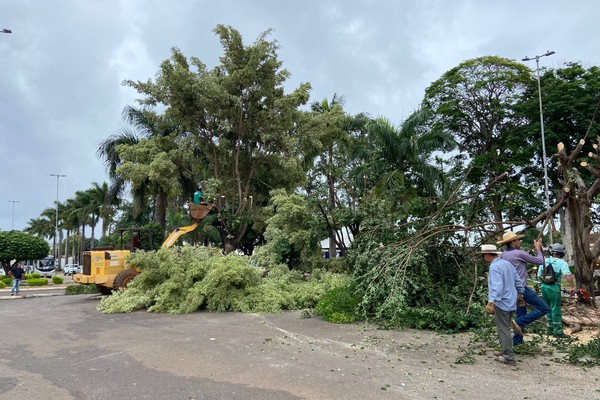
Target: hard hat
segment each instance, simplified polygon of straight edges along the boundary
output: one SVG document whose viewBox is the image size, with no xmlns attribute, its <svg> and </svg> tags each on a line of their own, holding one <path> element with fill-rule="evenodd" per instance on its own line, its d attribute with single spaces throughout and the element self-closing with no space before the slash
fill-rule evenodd
<svg viewBox="0 0 600 400">
<path fill-rule="evenodd" d="M 559 243 L 556 243 L 552 245 L 551 250 L 552 253 L 558 253 L 565 254 L 566 249 L 565 246 Z"/>
</svg>

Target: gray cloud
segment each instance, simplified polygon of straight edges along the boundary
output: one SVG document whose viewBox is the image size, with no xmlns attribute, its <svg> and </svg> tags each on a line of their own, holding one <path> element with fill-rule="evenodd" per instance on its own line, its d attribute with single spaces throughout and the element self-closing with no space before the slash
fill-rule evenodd
<svg viewBox="0 0 600 400">
<path fill-rule="evenodd" d="M 590 0 L 574 3 L 552 0 L 486 2 L 471 0 L 382 1 L 362 0 L 350 2 L 339 0 L 291 2 L 272 0 L 242 1 L 142 0 L 17 0 L 3 4 L 0 27 L 12 29 L 14 34 L 0 34 L 0 188 L 0 230 L 10 229 L 12 222 L 12 200 L 16 200 L 14 226 L 21 230 L 45 208 L 52 207 L 56 197 L 56 180 L 49 173 L 61 173 L 69 176 L 60 180 L 60 201 L 107 179 L 103 167 L 95 154 L 99 142 L 122 127 L 121 112 L 126 105 L 133 105 L 137 94 L 120 84 L 124 79 L 145 80 L 154 77 L 161 61 L 169 57 L 171 47 L 179 47 L 185 55 L 198 57 L 210 67 L 216 64 L 222 48 L 212 30 L 219 22 L 239 29 L 248 44 L 266 29 L 274 28 L 271 38 L 281 43 L 280 58 L 292 75 L 287 87 L 291 90 L 303 82 L 310 82 L 313 86 L 311 101 L 331 98 L 334 92 L 345 96 L 347 112 L 367 112 L 374 116 L 384 116 L 398 124 L 418 107 L 426 87 L 446 71 L 466 59 L 486 55 L 495 55 L 517 59 L 555 49 L 556 55 L 543 61 L 544 66 L 557 67 L 567 61 L 580 61 L 589 66 L 600 64 L 600 53 L 596 17 L 600 12 L 600 3 Z"/>
</svg>

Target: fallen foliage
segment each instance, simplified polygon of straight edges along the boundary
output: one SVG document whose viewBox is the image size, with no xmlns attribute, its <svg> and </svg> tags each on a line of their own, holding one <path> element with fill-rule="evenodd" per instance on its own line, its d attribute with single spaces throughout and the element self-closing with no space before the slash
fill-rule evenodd
<svg viewBox="0 0 600 400">
<path fill-rule="evenodd" d="M 215 312 L 235 311 L 250 312 L 277 312 L 296 309 L 313 308 L 325 293 L 346 283 L 349 278 L 345 275 L 316 270 L 309 275 L 289 270 L 284 266 L 272 267 L 266 276 L 257 268 L 251 265 L 249 257 L 230 254 L 224 257 L 218 249 L 186 246 L 170 249 L 162 249 L 156 252 L 139 251 L 132 254 L 128 260 L 131 265 L 141 270 L 140 274 L 131 282 L 126 290 L 118 290 L 100 302 L 98 309 L 105 313 L 119 313 L 145 309 L 151 312 L 180 313 L 188 313 L 204 309 Z"/>
</svg>

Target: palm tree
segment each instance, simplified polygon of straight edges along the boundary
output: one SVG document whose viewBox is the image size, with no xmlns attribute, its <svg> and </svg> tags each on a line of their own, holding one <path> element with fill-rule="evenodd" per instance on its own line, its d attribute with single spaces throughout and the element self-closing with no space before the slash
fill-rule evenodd
<svg viewBox="0 0 600 400">
<path fill-rule="evenodd" d="M 430 115 L 429 111 L 422 109 L 412 114 L 402 125 L 398 130 L 389 121 L 383 118 L 378 118 L 367 125 L 367 130 L 374 148 L 369 156 L 371 160 L 365 164 L 366 170 L 377 184 L 375 188 L 378 192 L 390 194 L 396 203 L 417 196 L 432 196 L 439 195 L 445 182 L 445 178 L 442 170 L 429 163 L 432 153 L 436 151 L 448 151 L 456 145 L 452 137 L 440 132 L 428 131 L 426 124 Z"/>
<path fill-rule="evenodd" d="M 165 138 L 172 136 L 174 141 L 177 135 L 171 135 L 177 131 L 177 127 L 167 122 L 165 118 L 147 110 L 141 110 L 128 106 L 123 111 L 123 119 L 132 126 L 134 130 L 123 128 L 119 134 L 110 137 L 101 144 L 97 151 L 97 155 L 104 161 L 111 183 L 107 199 L 109 204 L 121 196 L 127 185 L 126 180 L 116 172 L 118 168 L 124 163 L 116 148 L 120 145 L 136 146 L 142 139 Z M 131 192 L 134 208 L 134 218 L 139 215 L 150 196 L 154 199 L 154 219 L 164 230 L 166 226 L 166 214 L 168 206 L 168 197 L 162 188 L 148 181 L 144 184 L 139 185 Z M 182 190 L 186 192 L 193 189 L 195 185 L 194 179 L 190 175 L 190 167 L 180 162 L 177 166 L 179 172 L 178 183 Z"/>
<path fill-rule="evenodd" d="M 336 177 L 334 171 L 334 160 L 335 150 L 339 143 L 345 140 L 348 134 L 343 128 L 345 114 L 343 111 L 344 98 L 334 93 L 330 103 L 326 98 L 320 102 L 314 102 L 311 106 L 311 110 L 315 113 L 320 115 L 325 120 L 324 125 L 324 130 L 321 141 L 325 150 L 319 157 L 318 168 L 327 178 L 329 214 L 333 215 L 333 211 L 336 207 Z M 327 218 L 327 226 L 329 237 L 329 253 L 332 258 L 336 256 L 336 230 L 340 227 L 336 227 L 333 218 Z"/>
<path fill-rule="evenodd" d="M 42 237 L 47 238 L 53 237 L 55 230 L 55 221 L 49 219 L 45 217 L 38 217 L 40 218 L 30 219 L 27 226 L 24 231 L 30 234 Z"/>
</svg>

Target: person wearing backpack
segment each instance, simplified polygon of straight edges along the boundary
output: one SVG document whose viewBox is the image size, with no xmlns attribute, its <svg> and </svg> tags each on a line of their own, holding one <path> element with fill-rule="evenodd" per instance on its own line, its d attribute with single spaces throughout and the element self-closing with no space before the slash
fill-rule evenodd
<svg viewBox="0 0 600 400">
<path fill-rule="evenodd" d="M 551 248 L 551 257 L 545 260 L 545 264 L 539 266 L 537 275 L 541 282 L 542 299 L 550 306 L 551 311 L 547 316 L 547 334 L 560 338 L 567 338 L 563 331 L 562 320 L 562 312 L 561 307 L 562 303 L 561 294 L 561 285 L 562 275 L 569 283 L 573 293 L 575 289 L 575 282 L 567 263 L 563 259 L 565 255 L 565 246 L 559 243 L 554 243 Z"/>
</svg>

